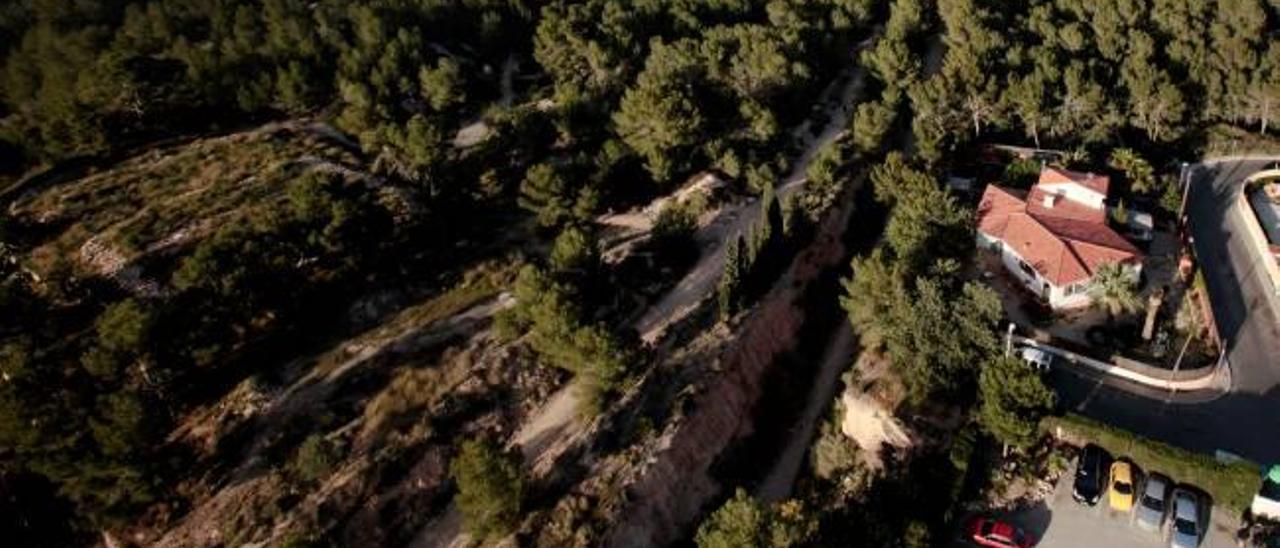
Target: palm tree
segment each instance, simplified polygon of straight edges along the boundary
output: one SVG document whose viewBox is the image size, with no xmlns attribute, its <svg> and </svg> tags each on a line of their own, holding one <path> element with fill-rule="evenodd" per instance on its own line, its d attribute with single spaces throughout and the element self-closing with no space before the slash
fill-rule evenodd
<svg viewBox="0 0 1280 548">
<path fill-rule="evenodd" d="M 1128 270 L 1119 264 L 1107 264 L 1100 267 L 1096 272 L 1090 284 L 1088 292 L 1094 306 L 1101 307 L 1107 311 L 1109 321 L 1113 321 L 1118 316 L 1127 312 L 1136 312 L 1142 308 L 1142 303 L 1139 297 L 1134 283 Z"/>
</svg>

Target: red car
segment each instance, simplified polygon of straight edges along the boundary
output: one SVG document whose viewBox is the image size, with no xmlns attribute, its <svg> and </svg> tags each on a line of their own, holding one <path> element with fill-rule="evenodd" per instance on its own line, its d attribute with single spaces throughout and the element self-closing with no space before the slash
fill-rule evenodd
<svg viewBox="0 0 1280 548">
<path fill-rule="evenodd" d="M 981 546 L 1000 548 L 1029 548 L 1033 546 L 1035 539 L 1009 523 L 987 518 L 976 518 L 970 523 L 969 531 L 971 540 Z"/>
</svg>

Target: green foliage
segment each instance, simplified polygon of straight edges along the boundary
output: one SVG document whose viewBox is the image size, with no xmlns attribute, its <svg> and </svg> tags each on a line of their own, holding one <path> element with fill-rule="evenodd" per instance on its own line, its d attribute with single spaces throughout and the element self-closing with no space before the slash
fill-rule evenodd
<svg viewBox="0 0 1280 548">
<path fill-rule="evenodd" d="M 904 535 L 903 542 L 904 547 L 909 548 L 927 548 L 933 545 L 930 540 L 930 535 L 928 525 L 918 520 L 914 520 L 909 523 Z"/>
<path fill-rule="evenodd" d="M 1163 179 L 1163 189 L 1160 196 L 1160 207 L 1166 212 L 1171 215 L 1177 215 L 1181 209 L 1183 197 L 1181 188 L 1176 178 L 1172 177 L 1167 177 Z"/>
<path fill-rule="evenodd" d="M 972 246 L 972 222 L 970 213 L 963 207 L 929 175 L 909 167 L 898 153 L 890 153 L 882 164 L 872 169 L 871 178 L 878 200 L 893 207 L 885 233 L 886 240 L 893 251 L 913 272 L 920 272 L 932 261 L 940 259 L 958 259 L 967 257 Z"/>
<path fill-rule="evenodd" d="M 549 264 L 553 272 L 562 273 L 573 273 L 588 274 L 595 271 L 599 267 L 600 259 L 596 243 L 586 231 L 578 227 L 570 226 L 561 231 L 554 241 L 549 259 Z"/>
<path fill-rule="evenodd" d="M 1129 211 L 1125 206 L 1123 200 L 1119 201 L 1115 207 L 1110 210 L 1110 216 L 1112 223 L 1118 226 L 1123 226 L 1128 223 L 1129 215 Z"/>
<path fill-rule="evenodd" d="M 922 68 L 919 56 L 912 54 L 911 44 L 925 27 L 924 22 L 926 15 L 924 5 L 918 0 L 896 0 L 890 4 L 889 16 L 884 33 L 873 48 L 864 51 L 861 55 L 862 64 L 870 69 L 871 73 L 891 90 L 905 89 L 918 77 Z"/>
<path fill-rule="evenodd" d="M 127 353 L 140 353 L 146 348 L 147 342 L 154 320 L 150 311 L 146 309 L 135 299 L 126 299 L 110 306 L 99 316 L 95 323 L 99 344 L 109 351 Z"/>
<path fill-rule="evenodd" d="M 584 404 L 586 412 L 595 413 L 602 407 L 608 395 L 617 388 L 628 368 L 635 359 L 633 350 L 616 335 L 603 326 L 588 321 L 575 295 L 568 286 L 553 279 L 536 266 L 528 265 L 522 269 L 512 290 L 518 306 L 503 312 L 500 322 L 508 332 L 525 332 L 531 348 L 547 362 L 575 373 L 582 388 L 585 392 Z"/>
<path fill-rule="evenodd" d="M 1233 515 L 1243 512 L 1250 504 L 1261 485 L 1262 471 L 1258 463 L 1242 460 L 1224 464 L 1205 454 L 1191 452 L 1140 436 L 1128 431 L 1113 427 L 1076 414 L 1072 413 L 1059 417 L 1046 417 L 1040 425 L 1046 432 L 1082 443 L 1092 442 L 1102 447 L 1114 455 L 1126 457 L 1142 470 L 1158 471 L 1185 483 L 1203 488 L 1212 496 L 1214 505 L 1220 505 Z"/>
<path fill-rule="evenodd" d="M 739 311 L 742 303 L 742 286 L 743 264 L 741 253 L 741 237 L 737 237 L 728 243 L 725 253 L 725 262 L 722 274 L 717 290 L 718 313 L 721 321 L 726 321 Z"/>
<path fill-rule="evenodd" d="M 1055 395 L 1043 382 L 1038 372 L 1017 358 L 1004 356 L 989 359 L 984 365 L 979 380 L 979 396 L 981 403 L 979 419 L 984 428 L 1002 443 L 1021 448 L 1029 447 L 1040 438 L 1039 423 L 1041 418 L 1053 409 Z"/>
<path fill-rule="evenodd" d="M 739 487 L 732 498 L 727 501 L 699 526 L 694 540 L 700 548 L 782 548 L 802 545 L 813 538 L 817 525 L 797 501 L 787 501 L 770 508 L 755 500 Z"/>
<path fill-rule="evenodd" d="M 440 112 L 465 102 L 466 96 L 459 65 L 453 59 L 445 57 L 440 59 L 434 68 L 422 68 L 419 72 L 420 89 L 428 105 L 434 110 Z"/>
<path fill-rule="evenodd" d="M 840 301 L 864 345 L 870 348 L 884 348 L 907 387 L 911 398 L 918 402 L 934 394 L 956 394 L 971 383 L 978 372 L 977 367 L 998 348 L 994 330 L 1002 312 L 998 296 L 986 287 L 970 282 L 960 286 L 946 276 L 920 276 L 909 281 L 903 277 L 902 265 L 891 263 L 882 251 L 877 250 L 872 256 L 853 259 L 853 277 L 844 280 L 845 294 Z"/>
<path fill-rule="evenodd" d="M 533 213 L 539 225 L 543 227 L 559 227 L 571 222 L 584 222 L 591 218 L 598 204 L 599 195 L 597 189 L 584 181 L 574 181 L 570 178 L 575 166 L 547 163 L 540 163 L 529 168 L 520 186 L 517 202 L 521 207 Z"/>
<path fill-rule="evenodd" d="M 290 464 L 290 468 L 297 477 L 307 482 L 321 481 L 329 476 L 335 469 L 341 460 L 338 449 L 333 443 L 321 434 L 311 434 L 301 443 L 296 451 Z"/>
<path fill-rule="evenodd" d="M 100 396 L 98 403 L 98 418 L 91 420 L 91 429 L 92 435 L 104 454 L 111 457 L 122 457 L 132 454 L 153 438 L 156 422 L 144 405 L 144 401 L 138 393 L 131 391 L 122 391 Z"/>
<path fill-rule="evenodd" d="M 670 203 L 661 209 L 654 220 L 651 236 L 657 249 L 664 252 L 670 252 L 694 245 L 693 238 L 697 228 L 697 217 L 699 212 L 695 210 L 691 203 Z"/>
<path fill-rule="evenodd" d="M 635 85 L 627 90 L 614 117 L 619 136 L 633 149 L 646 159 L 646 165 L 655 180 L 666 181 L 683 167 L 682 157 L 692 145 L 698 142 L 704 130 L 704 120 L 692 83 L 701 69 L 694 42 L 686 40 L 668 44 L 656 42 Z"/>
<path fill-rule="evenodd" d="M 1092 304 L 1107 311 L 1109 318 L 1113 319 L 1125 313 L 1133 313 L 1143 308 L 1143 301 L 1139 298 L 1131 270 L 1123 265 L 1117 264 L 1105 264 L 1095 272 L 1087 291 L 1092 300 Z"/>
<path fill-rule="evenodd" d="M 886 147 L 886 139 L 889 133 L 897 119 L 897 110 L 896 103 L 899 99 L 895 96 L 883 98 L 879 101 L 866 102 L 859 104 L 854 113 L 851 129 L 852 133 L 852 145 L 855 152 L 859 155 L 865 157 L 871 156 Z"/>
<path fill-rule="evenodd" d="M 843 410 L 838 399 L 831 418 L 822 423 L 819 434 L 810 451 L 810 465 L 815 476 L 824 480 L 832 480 L 847 472 L 856 468 L 859 464 L 858 449 L 851 439 L 844 435 L 840 428 L 840 422 L 843 418 Z"/>
<path fill-rule="evenodd" d="M 1018 158 L 1007 164 L 1003 173 L 1001 181 L 1005 186 L 1022 189 L 1028 189 L 1035 184 L 1041 169 L 1040 163 L 1030 159 Z"/>
<path fill-rule="evenodd" d="M 1152 192 L 1156 187 L 1156 181 L 1153 170 L 1150 164 L 1133 150 L 1126 148 L 1118 148 L 1113 150 L 1109 159 L 1109 165 L 1114 169 L 1121 171 L 1129 183 L 1131 192 L 1143 194 Z"/>
<path fill-rule="evenodd" d="M 450 465 L 451 474 L 458 486 L 457 503 L 464 517 L 467 529 L 480 539 L 505 535 L 514 530 L 521 516 L 521 510 L 525 495 L 526 475 L 522 468 L 522 459 L 517 451 L 505 451 L 491 440 L 467 440 L 462 443 L 459 452 Z"/>
<path fill-rule="evenodd" d="M 808 223 L 817 223 L 830 207 L 835 204 L 843 185 L 838 178 L 840 169 L 845 162 L 844 154 L 844 145 L 839 141 L 834 141 L 821 148 L 806 171 L 807 181 L 798 198 L 799 208 Z"/>
</svg>

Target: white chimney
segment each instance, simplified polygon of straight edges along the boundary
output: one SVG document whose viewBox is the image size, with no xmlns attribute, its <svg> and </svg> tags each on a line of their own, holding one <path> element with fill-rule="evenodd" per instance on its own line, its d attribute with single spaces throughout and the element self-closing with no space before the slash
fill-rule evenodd
<svg viewBox="0 0 1280 548">
<path fill-rule="evenodd" d="M 1046 208 L 1053 208 L 1056 199 L 1056 195 L 1051 193 L 1045 193 L 1043 200 L 1043 206 Z"/>
</svg>

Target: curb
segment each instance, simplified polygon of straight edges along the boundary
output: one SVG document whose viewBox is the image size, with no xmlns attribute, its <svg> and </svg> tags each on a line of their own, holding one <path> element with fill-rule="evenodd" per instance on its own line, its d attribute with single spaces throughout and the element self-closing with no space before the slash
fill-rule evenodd
<svg viewBox="0 0 1280 548">
<path fill-rule="evenodd" d="M 1221 363 L 1209 368 L 1206 374 L 1192 379 L 1180 380 L 1163 379 L 1134 371 L 1115 364 L 1104 362 L 1022 336 L 1013 335 L 1011 340 L 1022 345 L 1040 349 L 1065 359 L 1070 363 L 1087 367 L 1103 374 L 1128 380 L 1143 385 L 1161 389 L 1181 391 L 1194 391 L 1221 387 L 1220 378 L 1223 368 Z"/>
</svg>

